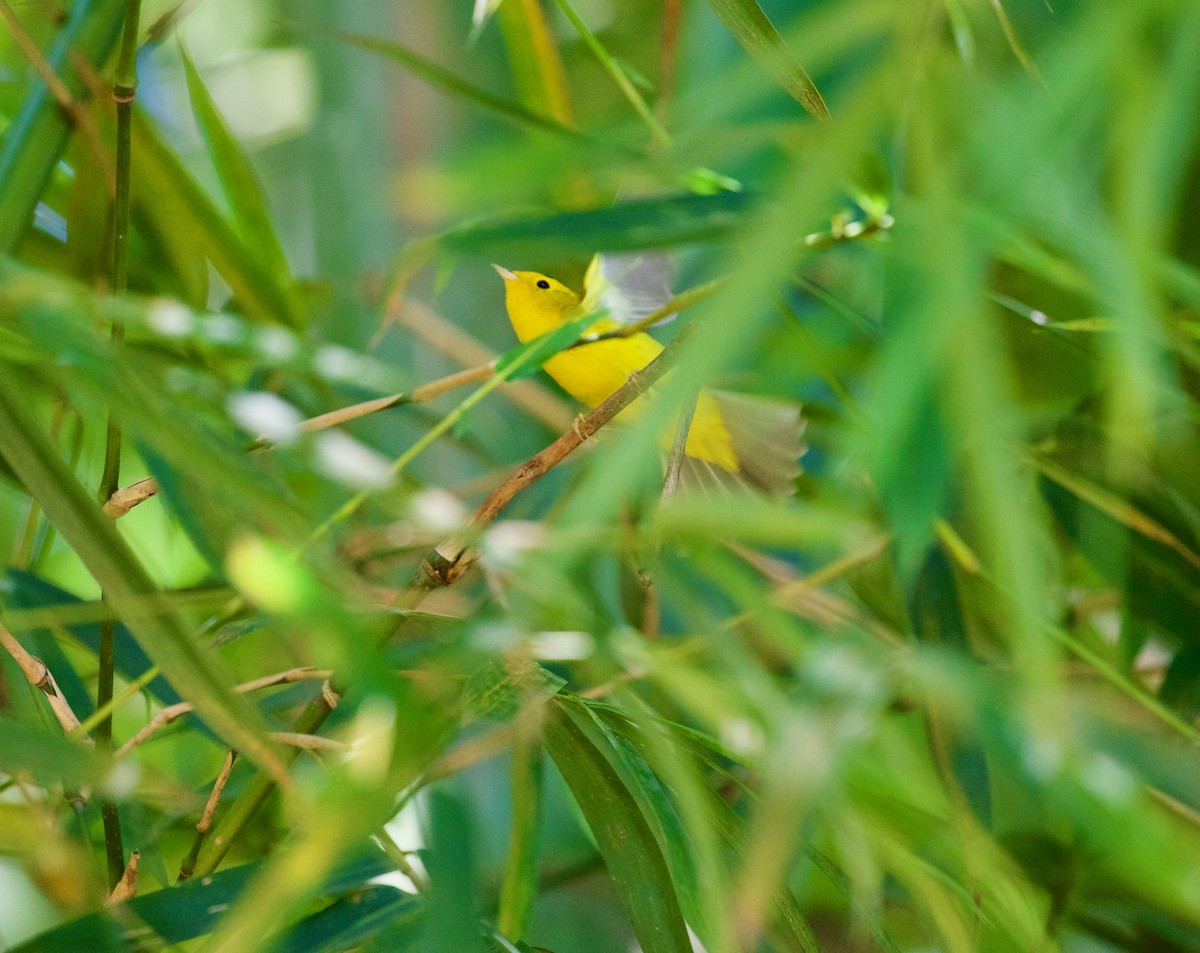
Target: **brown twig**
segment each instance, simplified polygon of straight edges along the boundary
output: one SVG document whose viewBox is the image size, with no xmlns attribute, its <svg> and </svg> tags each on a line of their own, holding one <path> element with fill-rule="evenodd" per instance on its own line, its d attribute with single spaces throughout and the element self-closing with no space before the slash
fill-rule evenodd
<svg viewBox="0 0 1200 953">
<path fill-rule="evenodd" d="M 484 345 L 430 308 L 418 302 L 405 299 L 397 302 L 389 310 L 387 320 L 406 328 L 432 347 L 459 363 L 469 367 L 494 361 L 494 354 Z M 510 383 L 499 392 L 534 417 L 556 430 L 566 429 L 575 415 L 568 405 L 530 379 Z"/>
<path fill-rule="evenodd" d="M 188 702 L 181 702 L 164 708 L 145 726 L 115 752 L 116 757 L 122 757 L 147 740 L 150 736 L 193 710 L 194 706 Z M 247 693 L 278 685 L 313 679 L 329 679 L 331 671 L 302 667 L 262 677 L 236 686 L 234 692 Z"/>
<path fill-rule="evenodd" d="M 28 652 L 4 627 L 0 625 L 0 644 L 18 664 L 30 684 L 42 692 L 64 732 L 69 735 L 79 726 L 80 722 L 67 700 L 61 691 L 48 667 L 39 659 Z M 88 736 L 84 736 L 80 739 L 85 745 L 93 746 L 95 742 Z"/>
<path fill-rule="evenodd" d="M 268 737 L 272 740 L 304 750 L 308 751 L 329 750 L 343 752 L 351 750 L 351 746 L 344 742 L 309 733 L 291 732 L 269 732 Z"/>
<path fill-rule="evenodd" d="M 135 850 L 130 853 L 128 862 L 119 880 L 112 890 L 105 902 L 105 906 L 113 906 L 131 899 L 136 895 L 140 855 L 139 851 Z"/>
<path fill-rule="evenodd" d="M 655 105 L 655 110 L 660 122 L 666 123 L 676 83 L 680 27 L 683 0 L 664 0 L 663 6 L 659 66 L 658 95 Z"/>
<path fill-rule="evenodd" d="M 155 477 L 149 477 L 128 486 L 117 489 L 102 506 L 104 515 L 115 520 L 125 515 L 136 506 L 160 492 L 160 487 Z"/>
<path fill-rule="evenodd" d="M 424 402 L 470 383 L 489 378 L 494 372 L 494 361 L 457 372 L 419 386 L 410 391 L 373 399 L 325 413 L 302 421 L 298 427 L 304 432 L 315 432 L 394 407 L 407 404 Z M 154 477 L 149 477 L 128 486 L 116 490 L 103 505 L 103 512 L 111 519 L 121 518 L 138 505 L 160 492 L 160 486 Z M 266 449 L 271 445 L 260 438 L 250 445 L 250 449 Z"/>
<path fill-rule="evenodd" d="M 237 754 L 236 750 L 230 749 L 214 783 L 200 820 L 196 826 L 197 833 L 191 849 L 181 865 L 177 881 L 182 882 L 191 877 L 195 867 L 196 859 L 211 827 L 214 815 L 222 794 L 230 776 Z"/>
<path fill-rule="evenodd" d="M 653 385 L 668 369 L 685 334 L 681 334 L 662 354 L 644 368 L 630 375 L 626 383 L 592 411 L 577 418 L 574 425 L 548 446 L 528 460 L 484 500 L 476 510 L 467 530 L 474 535 L 494 521 L 515 495 L 531 485 L 560 463 L 571 453 Z M 477 554 L 459 540 L 447 540 L 423 563 L 413 584 L 418 591 L 451 584 L 461 577 L 475 560 Z"/>
</svg>

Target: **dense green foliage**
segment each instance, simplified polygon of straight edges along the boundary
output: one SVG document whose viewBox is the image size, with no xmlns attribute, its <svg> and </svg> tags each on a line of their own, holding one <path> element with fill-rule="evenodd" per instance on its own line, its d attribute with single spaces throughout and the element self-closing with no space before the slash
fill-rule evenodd
<svg viewBox="0 0 1200 953">
<path fill-rule="evenodd" d="M 132 2 L 34 0 L 2 9 L 0 110 L 0 947 L 16 950 L 552 951 L 562 953 L 733 951 L 1200 951 L 1200 6 L 1193 0 L 1008 0 L 662 0 L 151 3 L 140 11 L 137 105 L 118 111 L 110 95 Z M 469 515 L 527 459 L 571 429 L 578 408 L 537 368 L 548 347 L 516 349 L 492 261 L 578 283 L 593 251 L 670 249 L 688 307 L 660 336 L 688 328 L 654 402 L 638 422 L 606 428 L 500 509 Z M 661 435 L 701 383 L 804 404 L 805 471 L 787 500 L 685 489 L 664 499 Z M 318 431 L 300 421 L 392 393 L 399 405 Z M 122 513 L 96 503 L 151 476 L 158 493 Z M 106 908 L 104 898 L 136 850 L 136 896 Z M 503 355 L 499 362 L 431 398 L 420 386 Z"/>
</svg>

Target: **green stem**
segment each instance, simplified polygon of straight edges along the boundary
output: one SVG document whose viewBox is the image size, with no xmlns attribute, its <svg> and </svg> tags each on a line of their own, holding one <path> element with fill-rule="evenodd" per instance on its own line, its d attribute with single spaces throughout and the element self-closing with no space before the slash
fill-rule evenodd
<svg viewBox="0 0 1200 953">
<path fill-rule="evenodd" d="M 277 785 L 270 775 L 259 771 L 235 800 L 196 855 L 192 875 L 203 877 L 213 873 L 229 851 L 234 841 L 261 806 L 274 791 Z M 332 710 L 326 698 L 326 694 L 323 690 L 306 707 L 297 718 L 291 730 L 303 734 L 314 734 L 328 717 Z M 281 754 L 281 760 L 289 765 L 299 755 L 299 749 L 291 748 Z"/>
<path fill-rule="evenodd" d="M 137 87 L 136 60 L 138 27 L 140 19 L 140 0 L 127 0 L 117 72 L 113 90 L 117 119 L 115 188 L 111 283 L 114 296 L 126 292 L 128 280 L 127 257 L 127 238 L 130 214 L 130 183 L 132 124 L 132 107 Z M 107 866 L 110 889 L 121 881 L 125 865 L 119 812 L 115 802 L 105 799 L 101 804 Z M 101 626 L 98 665 L 97 708 L 104 708 L 112 703 L 115 675 L 115 620 L 107 620 Z M 122 439 L 120 424 L 111 412 L 107 424 L 104 462 L 98 495 L 100 502 L 108 500 L 119 486 Z M 112 750 L 112 714 L 110 710 L 96 725 L 96 744 L 100 751 Z M 111 331 L 111 346 L 117 351 L 124 343 L 123 325 L 113 324 Z"/>
<path fill-rule="evenodd" d="M 568 0 L 556 0 L 557 5 L 572 24 L 604 68 L 610 75 L 624 96 L 641 118 L 651 133 L 658 145 L 664 146 L 670 144 L 670 136 L 658 121 L 620 65 L 608 52 L 575 11 Z"/>
</svg>

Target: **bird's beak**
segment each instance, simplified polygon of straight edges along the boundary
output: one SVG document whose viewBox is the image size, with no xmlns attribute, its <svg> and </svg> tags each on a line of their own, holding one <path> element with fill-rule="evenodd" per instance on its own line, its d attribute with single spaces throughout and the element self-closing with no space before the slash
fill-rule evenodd
<svg viewBox="0 0 1200 953">
<path fill-rule="evenodd" d="M 497 264 L 493 263 L 492 266 L 505 282 L 518 280 L 516 274 L 509 270 Z"/>
</svg>

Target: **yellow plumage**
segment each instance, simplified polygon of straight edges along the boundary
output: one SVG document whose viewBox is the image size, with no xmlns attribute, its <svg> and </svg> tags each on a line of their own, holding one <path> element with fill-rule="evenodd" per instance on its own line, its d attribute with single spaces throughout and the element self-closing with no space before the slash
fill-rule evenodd
<svg viewBox="0 0 1200 953">
<path fill-rule="evenodd" d="M 726 473 L 775 492 L 788 492 L 791 478 L 799 470 L 794 464 L 801 450 L 798 409 L 752 398 L 703 391 L 699 395 L 685 450 L 688 456 L 710 471 L 714 465 Z M 627 382 L 629 375 L 647 365 L 662 352 L 664 346 L 644 332 L 585 344 L 558 353 L 546 361 L 543 368 L 568 393 L 590 407 L 596 407 Z M 495 265 L 505 282 L 506 312 L 519 339 L 526 343 L 580 314 L 584 298 L 554 279 L 532 271 L 512 272 Z M 726 418 L 734 413 L 747 418 L 752 440 L 738 439 Z M 589 333 L 603 334 L 623 326 L 610 318 L 602 318 L 588 329 Z M 626 418 L 639 413 L 640 399 L 622 413 Z"/>
<path fill-rule="evenodd" d="M 595 407 L 624 385 L 630 374 L 646 366 L 662 352 L 663 346 L 647 333 L 638 333 L 625 338 L 615 338 L 582 345 L 557 354 L 545 362 L 544 369 L 570 394 L 590 407 Z M 583 298 L 555 280 L 534 272 L 519 271 L 506 278 L 506 308 L 513 327 L 522 342 L 528 341 L 560 325 L 577 313 Z M 685 449 L 688 455 L 717 465 L 731 473 L 741 472 L 729 432 L 712 397 L 704 392 L 699 397 Z M 617 329 L 620 325 L 610 319 L 601 319 L 588 329 L 588 333 L 600 334 Z M 636 413 L 638 404 L 628 409 Z"/>
</svg>

